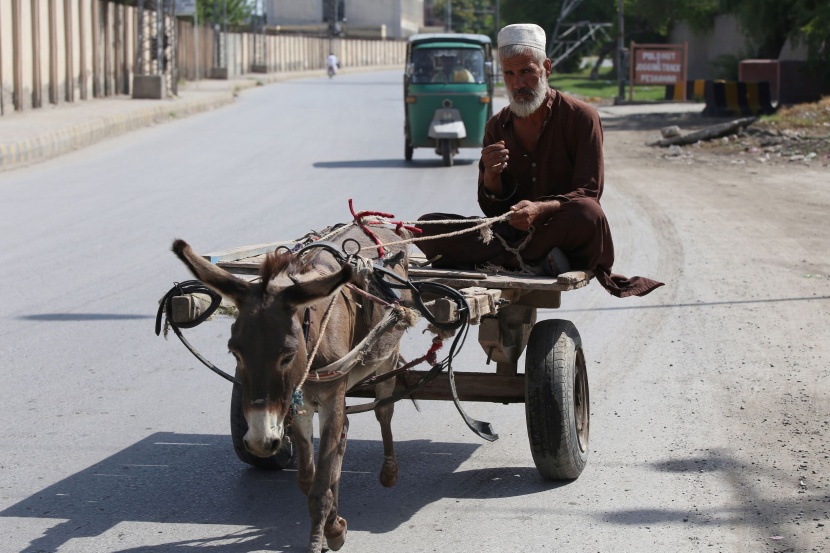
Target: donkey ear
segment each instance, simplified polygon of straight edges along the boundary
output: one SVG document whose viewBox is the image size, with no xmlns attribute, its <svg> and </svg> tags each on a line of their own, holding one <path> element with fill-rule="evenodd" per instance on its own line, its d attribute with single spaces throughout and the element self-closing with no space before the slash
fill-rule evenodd
<svg viewBox="0 0 830 553">
<path fill-rule="evenodd" d="M 288 305 L 296 309 L 304 307 L 328 296 L 334 293 L 342 286 L 355 280 L 355 276 L 350 265 L 344 264 L 339 271 L 310 281 L 295 284 L 285 289 L 284 294 Z"/>
<path fill-rule="evenodd" d="M 248 282 L 243 280 L 216 266 L 197 255 L 185 241 L 178 239 L 173 242 L 172 250 L 189 269 L 197 279 L 213 290 L 233 301 L 239 307 L 250 292 L 252 285 Z"/>
</svg>

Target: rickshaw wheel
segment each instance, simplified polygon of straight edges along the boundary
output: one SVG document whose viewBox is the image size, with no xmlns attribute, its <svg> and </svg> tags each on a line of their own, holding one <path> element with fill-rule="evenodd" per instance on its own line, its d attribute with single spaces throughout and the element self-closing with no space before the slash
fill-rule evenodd
<svg viewBox="0 0 830 553">
<path fill-rule="evenodd" d="M 285 439 L 286 445 L 273 456 L 266 458 L 254 456 L 245 449 L 242 440 L 248 429 L 247 423 L 242 410 L 242 389 L 240 385 L 234 383 L 232 393 L 230 415 L 231 434 L 233 446 L 237 457 L 243 462 L 259 469 L 272 470 L 280 470 L 288 468 L 293 464 L 296 458 L 296 452 L 289 438 Z M 289 434 L 288 427 L 285 434 Z"/>
<path fill-rule="evenodd" d="M 587 463 L 590 422 L 588 375 L 580 336 L 576 328 L 569 320 L 545 320 L 534 325 L 527 344 L 526 363 L 526 417 L 530 446 L 535 465 L 543 478 L 550 480 L 576 479 L 581 473 Z"/>
<path fill-rule="evenodd" d="M 443 140 L 441 143 L 441 149 L 443 160 L 444 166 L 448 167 L 453 165 L 453 158 L 452 145 L 450 140 Z"/>
<path fill-rule="evenodd" d="M 405 143 L 405 160 L 407 161 L 411 161 L 413 157 L 414 148 L 408 140 Z"/>
</svg>

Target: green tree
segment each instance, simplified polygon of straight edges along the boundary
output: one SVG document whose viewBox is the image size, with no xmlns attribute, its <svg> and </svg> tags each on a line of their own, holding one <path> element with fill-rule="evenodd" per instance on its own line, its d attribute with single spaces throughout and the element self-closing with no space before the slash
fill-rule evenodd
<svg viewBox="0 0 830 553">
<path fill-rule="evenodd" d="M 826 83 L 830 83 L 830 4 L 825 0 L 797 0 L 795 9 L 797 13 L 798 31 L 792 38 L 797 43 L 804 39 L 808 45 L 809 59 L 814 67 L 821 72 Z"/>
<path fill-rule="evenodd" d="M 723 0 L 725 10 L 736 15 L 741 23 L 742 28 L 751 41 L 755 56 L 774 59 L 778 57 L 783 46 L 788 39 L 792 40 L 795 44 L 806 43 L 808 47 L 808 59 L 815 69 L 823 74 L 824 79 L 830 82 L 830 5 L 826 0 L 792 0 L 788 2 L 779 2 L 775 0 Z"/>
<path fill-rule="evenodd" d="M 452 31 L 462 33 L 485 34 L 495 39 L 495 22 L 496 0 L 449 0 L 449 7 L 451 14 Z M 433 13 L 445 22 L 448 4 L 447 0 L 436 0 L 433 5 Z"/>
<path fill-rule="evenodd" d="M 739 19 L 743 31 L 752 42 L 753 55 L 763 58 L 776 59 L 787 39 L 797 27 L 796 10 L 792 9 L 792 2 L 782 2 L 775 0 L 722 0 L 722 6 L 725 12 L 733 14 Z"/>
<path fill-rule="evenodd" d="M 830 80 L 830 2 L 825 0 L 624 0 L 625 42 L 666 42 L 673 27 L 681 21 L 687 22 L 694 31 L 703 32 L 712 30 L 717 14 L 734 14 L 751 42 L 749 56 L 776 59 L 787 39 L 808 45 L 809 59 L 816 71 L 822 72 L 826 79 Z M 501 25 L 528 22 L 542 26 L 551 35 L 561 10 L 562 0 L 501 0 Z M 461 32 L 482 32 L 495 38 L 494 20 L 491 14 L 483 15 L 486 10 L 492 10 L 497 0 L 451 0 L 454 30 Z M 613 23 L 609 33 L 613 43 L 617 35 L 618 2 L 614 0 L 584 0 L 568 18 L 567 22 L 585 21 Z M 586 50 L 581 53 L 608 54 L 615 47 L 604 40 L 599 40 L 592 51 Z M 436 13 L 443 15 L 447 0 L 436 0 Z M 735 52 L 736 59 L 746 52 Z"/>
<path fill-rule="evenodd" d="M 197 6 L 200 21 L 203 21 L 222 24 L 224 14 L 227 25 L 243 25 L 248 23 L 255 7 L 255 0 L 197 0 Z"/>
<path fill-rule="evenodd" d="M 552 32 L 561 9 L 562 0 L 546 1 L 533 0 L 529 1 L 519 0 L 502 0 L 501 19 L 501 25 L 521 23 L 534 23 L 545 29 L 548 34 Z"/>
</svg>

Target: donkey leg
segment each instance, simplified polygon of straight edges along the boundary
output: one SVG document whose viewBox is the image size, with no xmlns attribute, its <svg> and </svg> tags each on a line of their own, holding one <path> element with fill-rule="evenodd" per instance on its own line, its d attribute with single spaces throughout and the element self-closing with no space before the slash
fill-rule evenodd
<svg viewBox="0 0 830 553">
<path fill-rule="evenodd" d="M 297 448 L 297 468 L 298 466 L 297 478 L 298 484 L 304 495 L 308 496 L 315 474 L 314 459 L 313 436 L 313 410 L 308 405 L 304 414 L 295 415 L 293 425 L 292 424 L 294 441 Z"/>
<path fill-rule="evenodd" d="M 331 405 L 321 406 L 319 414 L 320 420 L 320 437 L 315 475 L 308 496 L 308 506 L 311 522 L 309 553 L 320 553 L 323 546 L 324 531 L 332 518 L 336 527 L 343 527 L 339 534 L 333 525 L 332 530 L 332 538 L 345 533 L 345 520 L 338 520 L 334 494 L 332 490 L 333 483 L 339 479 L 342 459 L 340 452 L 345 450 L 344 432 L 345 418 L 345 394 L 330 399 Z"/>
<path fill-rule="evenodd" d="M 343 429 L 332 469 L 332 479 L 331 490 L 333 498 L 333 504 L 326 521 L 324 529 L 324 533 L 328 547 L 333 551 L 337 551 L 345 544 L 347 525 L 346 520 L 338 515 L 339 506 L 339 489 L 342 466 L 342 462 L 346 449 L 349 424 L 348 417 L 345 417 Z"/>
<path fill-rule="evenodd" d="M 391 422 L 394 412 L 394 404 L 389 404 L 375 409 L 376 418 L 380 425 L 384 451 L 384 460 L 380 474 L 380 481 L 383 486 L 389 488 L 394 486 L 397 480 L 398 472 L 398 468 L 394 450 L 393 437 L 391 427 Z M 395 379 L 390 379 L 376 385 L 376 394 L 379 399 L 389 397 L 393 394 L 395 386 Z"/>
</svg>

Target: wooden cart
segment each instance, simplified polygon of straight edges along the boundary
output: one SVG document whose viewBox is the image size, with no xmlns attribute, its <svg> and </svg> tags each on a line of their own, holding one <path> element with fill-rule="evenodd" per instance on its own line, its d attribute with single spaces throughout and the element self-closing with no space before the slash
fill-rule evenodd
<svg viewBox="0 0 830 553">
<path fill-rule="evenodd" d="M 541 475 L 549 480 L 574 479 L 581 473 L 587 460 L 590 422 L 588 374 L 580 336 L 571 321 L 557 319 L 537 321 L 537 309 L 560 307 L 561 293 L 586 286 L 594 275 L 589 271 L 576 271 L 563 274 L 556 278 L 437 269 L 421 266 L 426 260 L 414 254 L 410 260 L 409 276 L 414 281 L 433 281 L 453 287 L 461 292 L 469 307 L 471 324 L 478 325 L 478 342 L 487 354 L 488 362 L 495 361 L 496 372 L 455 372 L 456 387 L 459 400 L 504 403 L 525 403 L 527 428 L 533 459 Z M 265 255 L 284 243 L 272 243 L 207 254 L 206 259 L 236 275 L 257 275 Z M 285 460 L 270 463 L 250 456 L 240 447 L 245 425 L 241 410 L 239 386 L 235 386 L 231 419 L 237 453 L 243 461 L 262 467 L 279 468 Z M 427 384 L 413 392 L 410 397 L 425 400 L 452 400 L 448 374 L 442 373 Z M 456 320 L 454 301 L 438 299 L 431 310 L 441 320 Z M 183 318 L 197 316 L 199 309 L 198 302 L 182 297 Z M 404 381 L 411 383 L 423 375 L 423 371 L 410 370 Z M 526 348 L 524 373 L 518 371 L 518 360 Z M 372 397 L 372 391 L 350 392 L 351 397 Z M 404 383 L 399 381 L 397 391 L 404 388 Z"/>
</svg>

